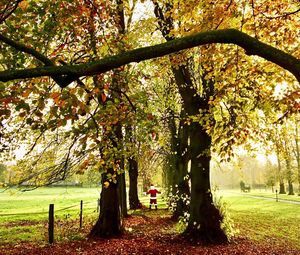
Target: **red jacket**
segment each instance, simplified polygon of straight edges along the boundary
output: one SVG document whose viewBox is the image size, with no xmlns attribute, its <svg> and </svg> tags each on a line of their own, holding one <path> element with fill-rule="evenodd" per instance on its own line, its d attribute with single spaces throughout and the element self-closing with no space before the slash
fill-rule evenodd
<svg viewBox="0 0 300 255">
<path fill-rule="evenodd" d="M 149 193 L 151 198 L 156 198 L 156 194 L 160 194 L 161 192 L 156 189 L 151 189 L 149 190 L 148 190 L 146 194 L 148 195 Z"/>
</svg>

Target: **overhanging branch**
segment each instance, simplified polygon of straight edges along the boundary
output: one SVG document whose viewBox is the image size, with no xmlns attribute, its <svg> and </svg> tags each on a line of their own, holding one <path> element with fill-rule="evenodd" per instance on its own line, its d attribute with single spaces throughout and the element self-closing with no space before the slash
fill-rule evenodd
<svg viewBox="0 0 300 255">
<path fill-rule="evenodd" d="M 46 66 L 55 66 L 55 64 L 48 58 L 34 49 L 27 46 L 19 42 L 17 42 L 5 36 L 0 33 L 0 41 L 1 41 L 14 48 L 20 52 L 26 53 L 32 56 L 43 63 Z M 75 77 L 61 76 L 55 76 L 50 75 L 53 79 L 59 86 L 64 87 L 75 80 L 76 80 Z"/>
<path fill-rule="evenodd" d="M 16 42 L 0 33 L 0 41 L 1 41 L 9 45 L 19 51 L 22 52 L 29 54 L 33 56 L 37 59 L 39 60 L 47 66 L 54 66 L 54 63 L 49 59 L 45 56 L 38 52 L 32 48 L 30 48 L 23 44 Z"/>
<path fill-rule="evenodd" d="M 300 60 L 280 50 L 262 42 L 242 32 L 235 29 L 224 29 L 198 33 L 156 45 L 140 48 L 122 53 L 114 56 L 107 57 L 97 61 L 90 62 L 85 64 L 58 66 L 50 66 L 19 70 L 9 70 L 0 72 L 0 81 L 5 82 L 17 79 L 22 79 L 46 76 L 57 77 L 68 77 L 70 82 L 75 81 L 78 77 L 94 75 L 106 72 L 115 68 L 134 62 L 138 62 L 163 56 L 177 52 L 181 50 L 187 49 L 202 45 L 215 43 L 228 44 L 234 44 L 239 46 L 244 49 L 248 55 L 256 55 L 261 57 L 278 65 L 284 69 L 292 73 L 300 83 Z"/>
</svg>

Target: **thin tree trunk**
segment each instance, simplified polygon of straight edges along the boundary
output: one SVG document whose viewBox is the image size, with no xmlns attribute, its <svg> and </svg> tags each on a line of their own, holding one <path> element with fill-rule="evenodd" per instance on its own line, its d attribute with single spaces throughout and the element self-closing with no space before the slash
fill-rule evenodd
<svg viewBox="0 0 300 255">
<path fill-rule="evenodd" d="M 135 158 L 136 157 L 132 157 L 128 159 L 129 167 L 129 203 L 130 209 L 138 209 L 142 207 L 141 203 L 140 203 L 138 195 L 138 163 Z"/>
<path fill-rule="evenodd" d="M 127 206 L 127 202 L 126 185 L 125 176 L 125 172 L 124 172 L 118 175 L 118 177 L 117 186 L 119 198 L 120 203 L 121 213 L 122 217 L 127 217 L 128 215 Z"/>
<path fill-rule="evenodd" d="M 124 156 L 121 156 L 120 159 L 120 168 L 122 172 L 123 173 L 118 174 L 117 182 L 118 192 L 121 209 L 121 213 L 123 217 L 124 217 L 128 216 L 127 209 L 127 204 L 126 185 L 125 177 L 124 160 Z M 114 147 L 119 148 L 119 149 L 124 147 L 123 142 L 122 126 L 121 123 L 117 123 L 114 130 L 115 130 L 115 133 L 117 141 L 118 142 L 114 143 Z"/>
<path fill-rule="evenodd" d="M 138 162 L 135 155 L 133 155 L 127 159 L 128 163 L 129 181 L 129 205 L 130 209 L 138 209 L 142 207 L 142 205 L 139 200 L 138 193 Z M 126 126 L 126 136 L 128 141 L 133 145 L 135 144 L 135 136 L 133 127 L 130 124 Z"/>
<path fill-rule="evenodd" d="M 292 175 L 291 160 L 290 145 L 288 140 L 286 136 L 286 134 L 283 135 L 285 135 L 284 140 L 285 159 L 286 165 L 286 176 L 288 183 L 288 195 L 294 195 L 292 180 Z"/>
<path fill-rule="evenodd" d="M 287 175 L 288 185 L 288 195 L 294 195 L 293 183 L 292 182 L 292 177 L 291 162 L 289 156 L 286 160 Z"/>
<path fill-rule="evenodd" d="M 294 194 L 293 184 L 291 180 L 288 180 L 288 191 L 289 189 L 288 195 L 294 195 L 295 193 Z"/>
<path fill-rule="evenodd" d="M 277 170 L 279 182 L 279 194 L 283 194 L 287 193 L 285 192 L 285 188 L 284 181 L 282 175 L 281 163 L 280 159 L 279 148 L 278 142 L 275 142 L 276 149 L 277 163 Z"/>
<path fill-rule="evenodd" d="M 298 194 L 300 197 L 300 155 L 299 140 L 298 136 L 299 136 L 298 126 L 299 120 L 296 120 L 295 127 L 296 127 L 295 131 L 296 131 L 295 137 L 296 151 L 297 170 L 298 180 Z"/>
</svg>

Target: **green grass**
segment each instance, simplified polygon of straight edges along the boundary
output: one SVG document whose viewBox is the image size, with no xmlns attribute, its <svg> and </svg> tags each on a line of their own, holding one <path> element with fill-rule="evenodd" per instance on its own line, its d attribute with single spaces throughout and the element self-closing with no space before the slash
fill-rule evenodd
<svg viewBox="0 0 300 255">
<path fill-rule="evenodd" d="M 8 190 L 0 193 L 0 230 L 1 242 L 8 242 L 13 243 L 19 241 L 37 241 L 39 242 L 47 240 L 47 231 L 49 204 L 54 203 L 56 230 L 56 240 L 64 239 L 66 235 L 65 230 L 60 226 L 65 225 L 70 230 L 75 227 L 79 226 L 80 201 L 83 200 L 83 216 L 84 222 L 90 221 L 89 218 L 97 216 L 97 200 L 99 197 L 99 190 L 95 188 L 79 188 L 69 187 L 67 188 L 59 187 L 53 188 L 40 188 L 35 190 L 23 192 L 15 189 Z M 65 224 L 60 223 L 65 222 Z"/>
<path fill-rule="evenodd" d="M 293 204 L 282 202 L 276 202 L 276 200 L 267 200 L 263 198 L 255 198 L 236 193 L 228 192 L 221 192 L 219 195 L 223 196 L 223 199 L 227 204 L 228 211 L 235 223 L 236 227 L 239 231 L 241 236 L 244 236 L 252 240 L 261 241 L 272 242 L 283 245 L 288 244 L 297 248 L 300 248 L 300 204 Z"/>
<path fill-rule="evenodd" d="M 47 224 L 49 204 L 54 202 L 55 206 L 55 240 L 59 241 L 80 239 L 84 238 L 87 232 L 95 221 L 98 216 L 96 209 L 99 190 L 95 188 L 59 188 L 42 188 L 28 192 L 20 192 L 16 190 L 12 190 L 9 192 L 0 193 L 0 230 L 1 242 L 5 242 L 16 243 L 22 241 L 38 242 L 44 245 L 47 241 Z M 300 228 L 300 204 L 291 204 L 258 198 L 249 197 L 239 192 L 224 192 L 218 192 L 218 196 L 223 196 L 222 200 L 226 202 L 228 211 L 234 221 L 236 229 L 239 229 L 239 235 L 254 240 L 262 242 L 271 242 L 275 244 L 283 244 L 300 248 Z M 84 231 L 79 229 L 79 210 L 80 200 L 84 201 L 83 212 Z M 166 208 L 166 203 L 160 194 L 157 200 L 159 209 Z M 145 206 L 149 207 L 149 197 L 141 194 L 140 199 Z M 161 210 L 155 211 L 153 210 L 148 212 L 150 218 L 153 213 L 165 213 L 167 211 Z"/>
<path fill-rule="evenodd" d="M 49 204 L 54 203 L 57 215 L 63 215 L 75 210 L 65 210 L 65 208 L 72 206 L 79 208 L 80 206 L 80 200 L 83 200 L 84 206 L 86 208 L 96 208 L 97 200 L 99 197 L 99 191 L 95 188 L 75 188 L 71 187 L 66 188 L 57 187 L 53 188 L 41 188 L 30 191 L 23 192 L 13 189 L 0 193 L 0 223 L 8 220 L 12 221 L 17 220 L 37 220 L 44 219 L 48 217 Z"/>
<path fill-rule="evenodd" d="M 266 190 L 262 189 L 260 190 L 258 189 L 254 190 L 256 189 L 252 190 L 248 193 L 243 193 L 238 190 L 230 190 L 231 193 L 244 195 L 247 196 L 261 196 L 263 197 L 276 199 L 276 193 L 271 191 L 272 190 Z M 277 194 L 279 200 L 280 199 L 284 200 L 295 201 L 300 202 L 300 196 L 297 195 L 297 192 L 295 192 L 295 195 L 281 194 Z"/>
</svg>

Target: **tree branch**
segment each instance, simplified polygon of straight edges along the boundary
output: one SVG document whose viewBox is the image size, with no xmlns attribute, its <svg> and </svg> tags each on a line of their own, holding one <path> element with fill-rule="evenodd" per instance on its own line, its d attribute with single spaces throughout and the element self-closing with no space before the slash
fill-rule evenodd
<svg viewBox="0 0 300 255">
<path fill-rule="evenodd" d="M 180 38 L 167 42 L 152 46 L 144 47 L 132 50 L 112 56 L 104 58 L 100 60 L 91 62 L 84 64 L 60 66 L 50 66 L 19 70 L 8 70 L 0 72 L 0 81 L 5 82 L 17 79 L 22 79 L 46 76 L 57 77 L 57 76 L 70 78 L 68 80 L 69 84 L 81 76 L 88 76 L 103 73 L 118 67 L 134 62 L 138 62 L 171 54 L 182 50 L 191 48 L 202 45 L 215 43 L 228 44 L 235 44 L 246 50 L 246 54 L 259 56 L 278 65 L 293 74 L 300 83 L 300 60 L 291 55 L 258 40 L 242 32 L 235 29 L 225 29 L 223 30 L 215 30 L 206 32 L 202 32 Z M 61 87 L 68 86 L 67 82 L 64 86 L 60 85 Z"/>
<path fill-rule="evenodd" d="M 291 15 L 296 14 L 299 12 L 300 12 L 300 8 L 296 9 L 298 10 L 283 13 L 283 14 L 275 16 L 269 16 L 264 13 L 261 14 L 268 19 L 273 19 L 284 18 Z"/>
<path fill-rule="evenodd" d="M 4 35 L 0 33 L 0 41 L 4 42 L 5 43 L 19 51 L 22 52 L 29 54 L 33 56 L 47 66 L 54 66 L 54 63 L 49 59 L 42 54 L 32 48 L 28 47 L 22 43 L 16 42 L 13 40 L 4 36 Z"/>
<path fill-rule="evenodd" d="M 20 2 L 24 1 L 22 0 L 18 0 L 14 2 L 8 2 L 3 11 L 1 11 L 0 16 L 0 24 L 4 22 L 17 8 Z"/>
<path fill-rule="evenodd" d="M 7 37 L 0 33 L 0 41 L 1 41 L 21 52 L 26 53 L 34 57 L 38 60 L 42 62 L 45 66 L 55 66 L 55 64 L 48 58 L 34 49 L 27 46 L 19 42 L 17 42 Z M 72 81 L 77 80 L 73 76 L 70 80 L 70 77 L 61 77 L 53 75 L 54 76 L 50 75 L 53 79 L 59 86 L 64 87 L 71 83 Z"/>
</svg>

